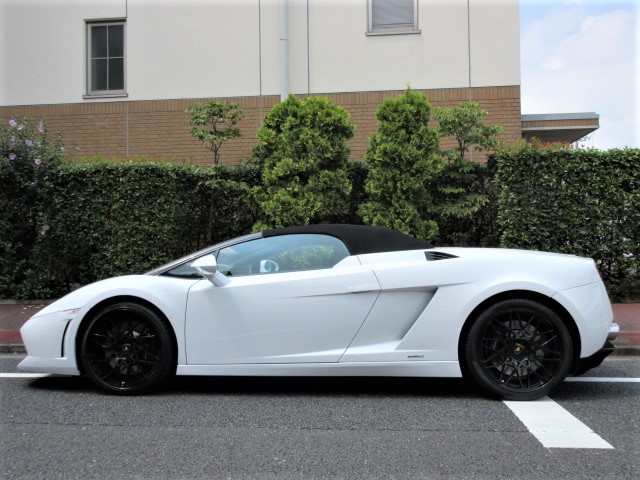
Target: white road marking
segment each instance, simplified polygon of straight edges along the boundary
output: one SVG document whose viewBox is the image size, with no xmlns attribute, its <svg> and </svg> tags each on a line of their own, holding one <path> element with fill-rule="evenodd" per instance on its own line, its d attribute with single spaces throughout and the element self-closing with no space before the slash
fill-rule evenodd
<svg viewBox="0 0 640 480">
<path fill-rule="evenodd" d="M 49 376 L 49 374 L 29 373 L 0 373 L 0 378 L 41 378 Z"/>
<path fill-rule="evenodd" d="M 603 449 L 614 449 L 612 446 L 566 410 L 548 397 L 535 401 L 503 401 L 507 406 L 542 444 L 545 448 Z"/>
<path fill-rule="evenodd" d="M 616 377 L 567 377 L 564 381 L 573 382 L 592 382 L 596 383 L 600 382 L 615 383 L 640 383 L 640 378 Z"/>
</svg>

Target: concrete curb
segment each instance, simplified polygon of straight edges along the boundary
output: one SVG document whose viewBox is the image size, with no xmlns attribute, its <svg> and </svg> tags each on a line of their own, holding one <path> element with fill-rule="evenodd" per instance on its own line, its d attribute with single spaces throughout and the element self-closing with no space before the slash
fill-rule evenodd
<svg viewBox="0 0 640 480">
<path fill-rule="evenodd" d="M 48 305 L 56 301 L 56 299 L 45 299 L 27 300 L 5 299 L 0 299 L 0 305 Z"/>
<path fill-rule="evenodd" d="M 620 346 L 614 344 L 615 348 L 614 352 L 609 357 L 630 356 L 640 356 L 640 346 L 630 346 L 626 345 Z"/>
<path fill-rule="evenodd" d="M 26 350 L 23 344 L 0 344 L 0 354 L 25 354 Z"/>
</svg>

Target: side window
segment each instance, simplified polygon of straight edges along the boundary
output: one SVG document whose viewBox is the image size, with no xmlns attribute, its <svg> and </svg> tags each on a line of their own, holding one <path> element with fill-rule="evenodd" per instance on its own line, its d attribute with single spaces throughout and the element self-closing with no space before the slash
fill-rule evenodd
<svg viewBox="0 0 640 480">
<path fill-rule="evenodd" d="M 368 26 L 367 35 L 373 35 L 419 33 L 418 24 L 418 0 L 368 0 Z"/>
<path fill-rule="evenodd" d="M 101 22 L 99 23 L 87 23 L 87 96 L 120 94 L 124 94 L 126 89 L 125 82 L 125 22 Z"/>
<path fill-rule="evenodd" d="M 350 254 L 341 241 L 328 235 L 306 234 L 278 236 L 263 238 L 246 242 L 222 249 L 218 254 L 217 261 L 220 272 L 230 276 L 252 275 L 278 273 L 331 268 Z"/>
</svg>

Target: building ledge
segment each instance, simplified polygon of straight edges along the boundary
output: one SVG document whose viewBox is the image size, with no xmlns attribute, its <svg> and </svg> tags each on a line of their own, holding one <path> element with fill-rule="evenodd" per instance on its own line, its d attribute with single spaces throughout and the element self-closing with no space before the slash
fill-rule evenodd
<svg viewBox="0 0 640 480">
<path fill-rule="evenodd" d="M 593 132 L 599 128 L 599 114 L 592 112 L 583 112 L 581 113 L 534 114 L 522 115 L 522 138 L 530 142 L 534 137 L 543 143 L 572 143 L 577 141 Z"/>
</svg>

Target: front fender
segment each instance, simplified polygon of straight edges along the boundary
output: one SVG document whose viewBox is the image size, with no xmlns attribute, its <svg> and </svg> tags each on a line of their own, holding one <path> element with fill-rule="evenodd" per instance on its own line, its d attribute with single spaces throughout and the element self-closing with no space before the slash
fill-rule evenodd
<svg viewBox="0 0 640 480">
<path fill-rule="evenodd" d="M 132 275 L 108 279 L 88 285 L 69 294 L 40 311 L 25 324 L 21 330 L 29 357 L 21 364 L 23 369 L 34 369 L 42 364 L 60 364 L 58 369 L 50 373 L 60 373 L 75 374 L 79 369 L 75 356 L 77 336 L 85 319 L 97 307 L 106 302 L 119 299 L 135 300 L 140 299 L 152 305 L 166 317 L 175 335 L 178 347 L 178 363 L 186 363 L 184 328 L 187 295 L 189 288 L 200 280 L 190 280 L 158 276 Z M 46 326 L 45 332 L 54 328 L 56 338 L 48 337 L 43 332 L 42 325 Z M 58 325 L 64 320 L 65 325 L 64 329 L 52 327 L 48 328 L 50 321 Z"/>
</svg>

